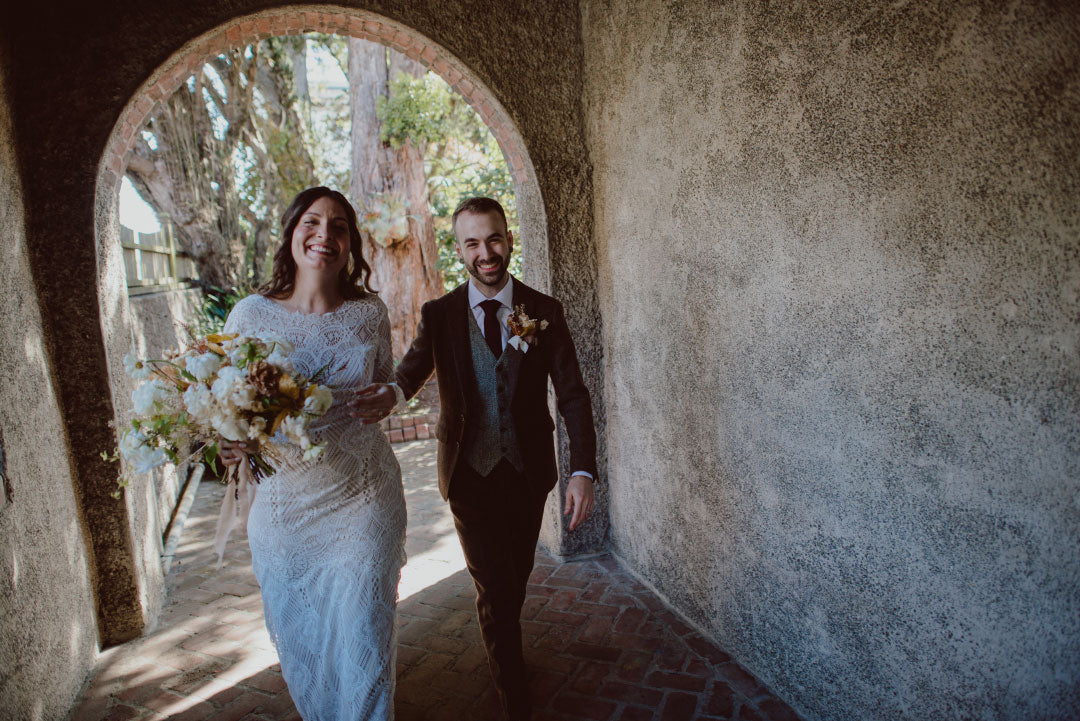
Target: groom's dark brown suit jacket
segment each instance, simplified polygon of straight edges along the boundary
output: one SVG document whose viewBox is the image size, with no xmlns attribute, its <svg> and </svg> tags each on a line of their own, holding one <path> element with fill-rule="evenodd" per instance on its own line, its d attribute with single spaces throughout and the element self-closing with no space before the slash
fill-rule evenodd
<svg viewBox="0 0 1080 721">
<path fill-rule="evenodd" d="M 562 306 L 558 301 L 512 278 L 514 308 L 522 304 L 530 318 L 549 321 L 549 326 L 538 334 L 538 340 L 525 354 L 507 345 L 503 352 L 507 379 L 511 386 L 511 413 L 527 480 L 534 489 L 545 494 L 553 488 L 558 478 L 552 432 L 555 427 L 547 406 L 547 381 L 550 376 L 570 442 L 571 471 L 585 471 L 596 477 L 596 440 L 589 394 L 584 385 Z M 397 368 L 395 380 L 407 398 L 413 398 L 435 371 L 437 376 L 441 408 L 435 434 L 438 440 L 438 475 L 440 494 L 446 499 L 462 445 L 467 441 L 471 422 L 465 396 L 470 383 L 474 391 L 476 382 L 471 359 L 469 324 L 468 281 L 442 297 L 424 304 L 415 340 Z"/>
</svg>

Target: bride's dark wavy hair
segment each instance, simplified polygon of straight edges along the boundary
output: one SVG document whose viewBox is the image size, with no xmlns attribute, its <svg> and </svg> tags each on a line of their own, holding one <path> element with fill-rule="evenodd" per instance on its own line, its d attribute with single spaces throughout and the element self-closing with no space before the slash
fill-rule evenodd
<svg viewBox="0 0 1080 721">
<path fill-rule="evenodd" d="M 350 237 L 350 259 L 339 275 L 340 288 L 344 299 L 354 299 L 375 292 L 369 285 L 371 269 L 363 257 L 363 239 L 357 223 L 357 216 L 353 207 L 342 193 L 322 186 L 305 189 L 295 197 L 284 213 L 281 220 L 282 232 L 281 244 L 275 253 L 271 278 L 258 290 L 261 295 L 279 299 L 289 297 L 295 288 L 296 266 L 291 247 L 293 233 L 302 216 L 313 203 L 324 197 L 329 197 L 340 205 L 344 211 L 347 219 Z"/>
</svg>

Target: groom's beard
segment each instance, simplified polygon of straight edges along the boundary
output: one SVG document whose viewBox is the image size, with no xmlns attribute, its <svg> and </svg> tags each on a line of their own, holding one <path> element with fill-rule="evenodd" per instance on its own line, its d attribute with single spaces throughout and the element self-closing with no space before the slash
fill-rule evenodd
<svg viewBox="0 0 1080 721">
<path fill-rule="evenodd" d="M 482 273 L 477 266 L 477 263 L 469 264 L 465 265 L 467 272 L 480 284 L 493 287 L 502 285 L 508 270 L 508 258 L 499 258 L 499 264 L 494 270 L 490 270 Z"/>
</svg>

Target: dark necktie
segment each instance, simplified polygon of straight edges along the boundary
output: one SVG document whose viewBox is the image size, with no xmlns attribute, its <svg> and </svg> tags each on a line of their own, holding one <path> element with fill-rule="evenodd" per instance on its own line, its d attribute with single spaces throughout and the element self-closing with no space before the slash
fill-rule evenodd
<svg viewBox="0 0 1080 721">
<path fill-rule="evenodd" d="M 502 340 L 501 327 L 497 317 L 497 312 L 501 307 L 501 302 L 492 299 L 484 301 L 480 304 L 483 309 L 485 314 L 484 325 L 484 337 L 496 360 L 501 356 L 502 348 Z"/>
</svg>

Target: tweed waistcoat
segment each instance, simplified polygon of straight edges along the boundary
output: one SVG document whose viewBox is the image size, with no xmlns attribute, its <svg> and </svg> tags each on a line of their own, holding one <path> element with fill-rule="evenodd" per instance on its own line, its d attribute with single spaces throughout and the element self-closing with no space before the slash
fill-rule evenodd
<svg viewBox="0 0 1080 721">
<path fill-rule="evenodd" d="M 505 351 L 497 363 L 470 309 L 468 313 L 469 342 L 476 385 L 472 391 L 466 393 L 471 428 L 462 449 L 466 462 L 482 476 L 487 476 L 504 456 L 520 473 L 524 466 L 519 449 L 510 410 L 510 384 L 506 376 Z"/>
</svg>

